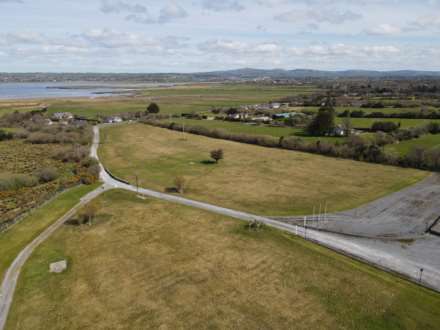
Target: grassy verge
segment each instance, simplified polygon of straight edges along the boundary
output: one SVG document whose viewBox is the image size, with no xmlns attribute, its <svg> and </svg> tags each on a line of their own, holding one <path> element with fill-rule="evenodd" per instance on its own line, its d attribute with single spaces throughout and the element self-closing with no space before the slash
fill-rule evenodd
<svg viewBox="0 0 440 330">
<path fill-rule="evenodd" d="M 312 214 L 314 208 L 327 202 L 329 211 L 338 211 L 358 206 L 415 183 L 427 176 L 427 172 L 326 157 L 284 150 L 266 148 L 171 131 L 140 124 L 107 128 L 102 130 L 103 145 L 100 149 L 100 158 L 115 175 L 133 183 L 138 175 L 140 185 L 160 191 L 173 187 L 175 178 L 181 176 L 185 177 L 187 184 L 185 196 L 191 198 L 239 210 L 268 215 Z M 224 150 L 225 158 L 218 164 L 210 164 L 209 159 L 209 151 L 220 148 Z"/>
<path fill-rule="evenodd" d="M 414 139 L 401 142 L 398 144 L 387 145 L 386 150 L 389 152 L 396 153 L 403 156 L 408 154 L 413 148 L 418 147 L 422 147 L 427 149 L 431 149 L 440 148 L 440 134 L 435 135 L 427 134 L 429 135 L 424 135 L 418 139 Z"/>
<path fill-rule="evenodd" d="M 144 329 L 148 328 L 181 329 L 232 329 L 437 329 L 440 321 L 440 295 L 416 286 L 408 282 L 285 233 L 268 228 L 258 231 L 248 231 L 242 222 L 206 212 L 151 199 L 142 200 L 130 193 L 119 191 L 110 191 L 99 197 L 100 210 L 93 226 L 75 227 L 65 226 L 39 247 L 24 268 L 18 286 L 6 329 L 107 329 L 111 328 Z M 48 273 L 48 264 L 65 257 L 69 263 L 68 271 L 58 276 Z"/>
<path fill-rule="evenodd" d="M 33 211 L 19 223 L 12 227 L 4 233 L 0 233 L 0 278 L 2 279 L 5 272 L 11 263 L 22 249 L 49 226 L 79 202 L 80 198 L 99 186 L 99 184 L 89 186 L 81 186 L 73 188 L 61 194 L 52 201 Z"/>
</svg>

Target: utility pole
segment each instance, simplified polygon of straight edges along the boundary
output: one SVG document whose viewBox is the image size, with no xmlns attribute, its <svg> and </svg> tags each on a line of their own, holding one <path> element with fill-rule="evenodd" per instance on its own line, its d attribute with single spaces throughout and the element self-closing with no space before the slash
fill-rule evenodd
<svg viewBox="0 0 440 330">
<path fill-rule="evenodd" d="M 420 271 L 419 283 L 422 283 L 422 279 L 424 270 L 425 269 L 421 268 Z"/>
<path fill-rule="evenodd" d="M 304 217 L 304 238 L 307 239 L 307 217 Z"/>
<path fill-rule="evenodd" d="M 139 185 L 138 176 L 136 173 L 136 189 L 138 195 L 139 193 Z"/>
</svg>

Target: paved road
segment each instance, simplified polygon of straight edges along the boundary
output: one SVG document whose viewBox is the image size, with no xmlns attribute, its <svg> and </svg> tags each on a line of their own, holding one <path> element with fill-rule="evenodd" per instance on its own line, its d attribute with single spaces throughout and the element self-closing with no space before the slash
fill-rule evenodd
<svg viewBox="0 0 440 330">
<path fill-rule="evenodd" d="M 234 218 L 247 221 L 259 221 L 267 225 L 302 237 L 342 253 L 364 261 L 384 269 L 398 273 L 416 282 L 420 281 L 420 269 L 424 268 L 423 277 L 421 283 L 440 292 L 440 258 L 437 252 L 440 248 L 440 239 L 430 235 L 425 235 L 423 239 L 411 244 L 407 244 L 399 242 L 385 242 L 380 240 L 362 239 L 317 231 L 282 222 L 272 219 L 229 209 L 172 195 L 166 194 L 143 188 L 138 190 L 133 186 L 113 178 L 101 165 L 100 179 L 104 182 L 103 186 L 85 196 L 77 205 L 52 225 L 21 251 L 8 270 L 0 288 L 0 330 L 4 328 L 21 268 L 38 245 L 43 242 L 80 208 L 107 190 L 116 188 L 136 192 L 142 195 L 201 209 Z M 98 149 L 100 142 L 99 127 L 94 127 L 94 137 L 90 155 L 98 159 Z"/>
<path fill-rule="evenodd" d="M 143 195 L 197 208 L 246 221 L 257 220 L 269 226 L 276 228 L 301 236 L 339 252 L 367 262 L 383 269 L 398 273 L 416 282 L 420 281 L 420 269 L 424 269 L 421 283 L 440 292 L 440 254 L 435 252 L 440 249 L 440 238 L 430 235 L 423 235 L 422 239 L 412 242 L 388 241 L 377 239 L 364 239 L 313 230 L 268 218 L 220 207 L 213 205 L 155 191 L 141 188 L 137 192 Z M 113 178 L 102 167 L 101 176 L 102 181 L 113 187 L 136 192 L 136 187 Z M 94 142 L 92 148 L 92 154 L 99 160 L 97 151 L 100 143 L 99 136 L 99 127 L 94 127 Z"/>
<path fill-rule="evenodd" d="M 330 215 L 328 221 L 310 221 L 309 225 L 318 227 L 332 232 L 374 238 L 416 238 L 423 237 L 428 228 L 432 226 L 440 216 L 440 175 L 434 174 L 424 180 L 412 186 L 363 206 L 355 209 Z M 289 223 L 298 224 L 302 219 L 285 217 L 283 218 L 273 218 L 281 221 L 285 221 Z"/>
</svg>

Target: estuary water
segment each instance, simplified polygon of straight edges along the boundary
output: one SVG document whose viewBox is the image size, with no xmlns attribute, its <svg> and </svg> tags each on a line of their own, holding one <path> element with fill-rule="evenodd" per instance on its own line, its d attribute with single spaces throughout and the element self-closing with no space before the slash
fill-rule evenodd
<svg viewBox="0 0 440 330">
<path fill-rule="evenodd" d="M 133 89 L 116 86 L 98 84 L 94 85 L 89 83 L 80 84 L 58 83 L 0 83 L 0 99 L 29 99 L 52 98 L 88 97 L 93 98 L 101 96 L 107 96 L 125 94 L 129 93 Z"/>
</svg>

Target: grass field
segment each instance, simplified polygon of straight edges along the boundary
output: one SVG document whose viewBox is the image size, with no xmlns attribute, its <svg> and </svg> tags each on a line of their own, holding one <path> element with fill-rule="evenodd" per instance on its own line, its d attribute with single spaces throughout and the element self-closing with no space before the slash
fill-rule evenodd
<svg viewBox="0 0 440 330">
<path fill-rule="evenodd" d="M 150 199 L 142 200 L 127 192 L 111 191 L 100 197 L 100 209 L 94 225 L 81 227 L 65 226 L 40 247 L 36 251 L 23 269 L 6 329 L 150 329 L 427 329 L 437 329 L 440 322 L 440 295 L 290 235 L 268 228 L 257 231 L 248 231 L 242 222 L 198 210 Z M 49 263 L 66 258 L 70 266 L 67 272 L 57 275 L 48 273 Z"/>
<path fill-rule="evenodd" d="M 304 129 L 299 128 L 279 127 L 272 127 L 268 125 L 251 125 L 237 122 L 233 122 L 217 120 L 201 120 L 178 118 L 173 118 L 171 119 L 163 120 L 163 122 L 174 122 L 176 123 L 194 126 L 202 126 L 211 129 L 221 129 L 233 133 L 237 133 L 253 135 L 264 135 L 278 137 L 285 136 L 283 137 L 296 136 L 306 141 L 319 141 L 334 142 L 338 141 L 343 142 L 344 138 L 332 137 L 315 137 L 304 135 Z"/>
<path fill-rule="evenodd" d="M 396 119 L 376 118 L 378 119 L 372 118 L 352 118 L 351 121 L 353 128 L 371 128 L 374 122 L 395 122 L 396 124 L 400 123 L 402 128 L 408 128 L 420 126 L 428 124 L 431 122 L 436 122 L 440 123 L 440 120 L 424 119 Z M 337 123 L 343 123 L 344 119 L 342 118 L 337 118 Z"/>
<path fill-rule="evenodd" d="M 135 97 L 107 97 L 92 99 L 79 98 L 75 99 L 45 99 L 37 101 L 31 100 L 26 103 L 22 101 L 0 101 L 0 115 L 17 109 L 30 110 L 37 108 L 39 104 L 48 105 L 49 113 L 68 111 L 78 115 L 94 118 L 98 115 L 109 115 L 127 112 L 145 111 L 148 104 L 153 101 L 159 103 L 162 113 L 204 112 L 209 110 L 213 107 L 228 106 L 234 106 L 267 102 L 287 96 L 311 93 L 317 89 L 310 86 L 261 86 L 250 84 L 204 84 L 202 85 L 187 85 L 164 88 L 154 88 L 146 89 Z"/>
<path fill-rule="evenodd" d="M 419 138 L 401 142 L 398 144 L 387 145 L 386 150 L 389 152 L 396 153 L 400 155 L 405 155 L 409 153 L 413 148 L 418 147 L 422 147 L 427 149 L 431 149 L 440 148 L 440 134 L 434 135 L 428 134 L 423 136 Z"/>
<path fill-rule="evenodd" d="M 74 205 L 78 203 L 80 198 L 97 187 L 97 184 L 92 186 L 79 186 L 72 189 L 61 194 L 53 200 L 40 208 L 33 211 L 20 222 L 9 229 L 6 232 L 0 233 L 0 279 L 3 279 L 4 273 L 20 251 L 46 228 L 71 209 Z"/>
<path fill-rule="evenodd" d="M 134 124 L 102 129 L 102 140 L 103 144 L 100 148 L 100 157 L 104 164 L 116 175 L 133 183 L 137 174 L 140 185 L 160 191 L 173 187 L 175 178 L 183 175 L 188 183 L 185 196 L 195 199 L 235 209 L 267 215 L 311 214 L 314 207 L 327 202 L 331 212 L 355 207 L 414 183 L 425 177 L 428 173 L 415 170 L 350 161 L 284 150 L 266 148 L 176 132 L 140 124 Z M 221 147 L 225 153 L 225 158 L 217 165 L 207 163 L 210 151 Z"/>
</svg>

